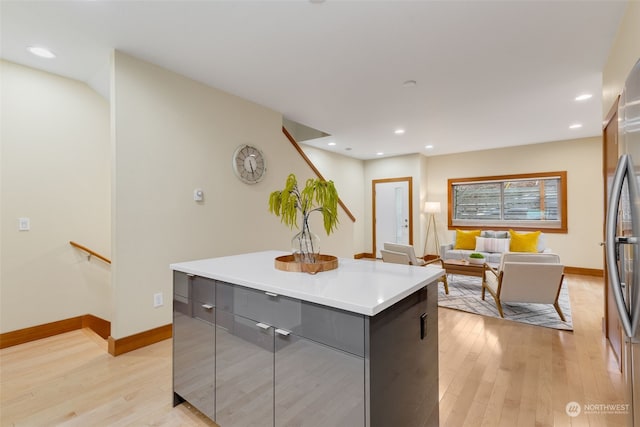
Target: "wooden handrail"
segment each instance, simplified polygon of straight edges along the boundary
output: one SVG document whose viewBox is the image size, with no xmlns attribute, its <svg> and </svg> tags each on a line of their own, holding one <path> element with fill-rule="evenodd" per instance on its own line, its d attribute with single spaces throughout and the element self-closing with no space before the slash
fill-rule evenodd
<svg viewBox="0 0 640 427">
<path fill-rule="evenodd" d="M 111 264 L 111 260 L 96 252 L 88 248 L 73 241 L 69 241 L 70 245 L 71 245 L 88 253 L 88 257 L 94 256 L 109 264 Z"/>
<path fill-rule="evenodd" d="M 317 177 L 326 182 L 326 180 L 308 157 L 301 148 L 290 133 L 286 129 L 283 125 L 282 130 L 284 134 L 298 152 L 313 171 Z M 346 206 L 341 199 L 338 199 L 338 203 L 343 209 L 349 218 L 354 222 L 357 221 L 355 217 Z"/>
</svg>

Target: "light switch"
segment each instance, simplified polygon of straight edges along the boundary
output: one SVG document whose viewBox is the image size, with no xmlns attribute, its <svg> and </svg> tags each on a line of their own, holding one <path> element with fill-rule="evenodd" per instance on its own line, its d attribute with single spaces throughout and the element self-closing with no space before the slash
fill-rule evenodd
<svg viewBox="0 0 640 427">
<path fill-rule="evenodd" d="M 198 202 L 203 201 L 204 194 L 202 189 L 195 189 L 193 194 L 194 200 L 194 201 Z"/>
<path fill-rule="evenodd" d="M 18 230 L 21 231 L 29 231 L 30 229 L 30 219 L 28 218 L 23 217 L 18 219 L 19 221 L 19 225 Z"/>
</svg>

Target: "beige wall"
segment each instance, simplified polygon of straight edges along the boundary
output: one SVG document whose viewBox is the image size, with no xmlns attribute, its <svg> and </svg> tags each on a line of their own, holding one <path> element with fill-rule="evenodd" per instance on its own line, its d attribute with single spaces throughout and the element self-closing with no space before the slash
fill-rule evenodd
<svg viewBox="0 0 640 427">
<path fill-rule="evenodd" d="M 296 173 L 301 182 L 314 175 L 281 132 L 282 118 L 279 113 L 188 79 L 116 51 L 114 56 L 112 102 L 114 136 L 113 213 L 112 222 L 114 310 L 111 333 L 116 339 L 171 322 L 171 275 L 168 265 L 173 262 L 270 249 L 289 250 L 293 232 L 280 223 L 279 219 L 268 212 L 268 196 L 271 191 L 282 189 L 289 172 Z M 265 152 L 268 170 L 266 178 L 256 185 L 246 185 L 234 177 L 231 166 L 231 158 L 236 146 L 247 143 L 255 144 Z M 319 218 L 311 225 L 321 238 L 322 252 L 350 258 L 354 254 L 353 225 L 342 212 L 339 231 L 329 237 L 324 234 Z M 155 309 L 151 306 L 155 292 L 164 293 L 165 306 Z M 192 195 L 194 188 L 202 188 L 205 199 L 203 203 L 193 202 Z"/>
<path fill-rule="evenodd" d="M 436 222 L 436 230 L 430 230 L 429 241 L 425 246 L 426 233 L 430 214 L 424 213 L 424 202 L 438 201 L 441 199 L 432 199 L 433 195 L 427 193 L 428 189 L 428 157 L 422 155 L 419 157 L 420 165 L 419 198 L 419 202 L 418 211 L 420 220 L 416 223 L 420 223 L 419 238 L 415 246 L 416 253 L 424 255 L 431 254 L 439 254 L 439 248 L 437 243 L 442 244 L 445 242 L 436 242 L 436 231 L 443 226 Z M 436 221 L 440 220 L 442 214 L 435 214 Z M 441 203 L 441 208 L 445 210 L 446 206 Z"/>
<path fill-rule="evenodd" d="M 110 266 L 94 258 L 89 262 L 84 254 L 69 245 L 71 239 L 110 257 L 110 203 L 109 108 L 104 99 L 82 83 L 0 60 L 1 108 L 1 205 L 0 272 L 0 331 L 5 332 L 90 313 L 110 321 Z M 31 231 L 18 231 L 18 217 L 29 217 L 31 222 Z"/>
<path fill-rule="evenodd" d="M 280 133 L 280 114 L 116 52 L 113 68 L 112 143 L 113 174 L 110 179 L 108 106 L 102 98 L 81 83 L 5 62 L 0 63 L 2 93 L 0 245 L 0 331 L 4 332 L 87 313 L 112 320 L 115 339 L 171 322 L 169 262 L 272 248 L 287 250 L 292 233 L 267 212 L 267 195 L 283 186 L 286 175 L 294 171 L 302 181 L 312 175 Z M 429 158 L 418 155 L 367 161 L 354 173 L 341 167 L 335 179 L 341 196 L 358 219 L 354 226 L 343 213 L 338 233 L 328 238 L 321 233 L 324 252 L 349 257 L 354 253 L 371 251 L 371 180 L 404 176 L 414 177 L 414 244 L 419 251 L 424 242 L 424 217 L 419 210 L 425 200 L 440 200 L 446 208 L 446 178 L 550 170 L 569 170 L 569 235 L 549 235 L 549 245 L 560 254 L 567 265 L 602 269 L 601 252 L 597 244 L 601 239 L 602 213 L 601 205 L 600 138 L 587 139 Z M 609 111 L 633 63 L 640 57 L 640 2 L 630 2 L 603 72 L 603 116 Z M 266 179 L 253 187 L 241 183 L 231 174 L 230 158 L 235 146 L 250 142 L 264 149 L 270 168 Z M 66 243 L 73 238 L 115 259 L 111 285 L 107 266 L 95 260 L 90 261 Z M 445 212 L 439 217 L 440 241 L 450 240 Z M 17 217 L 31 217 L 32 231 L 17 232 Z M 157 310 L 151 307 L 154 292 L 164 292 L 165 305 Z M 193 188 L 205 190 L 205 202 L 199 204 L 192 201 Z M 115 190 L 109 203 L 111 178 Z M 364 195 L 361 204 L 357 201 L 359 190 Z"/>
<path fill-rule="evenodd" d="M 428 186 L 427 193 L 429 198 L 442 203 L 443 211 L 438 220 L 439 235 L 441 243 L 451 243 L 451 231 L 447 230 L 447 179 L 555 171 L 567 171 L 568 199 L 568 234 L 547 233 L 546 238 L 547 246 L 560 256 L 564 264 L 568 266 L 596 269 L 602 269 L 602 250 L 599 244 L 602 240 L 603 220 L 603 197 L 601 137 L 588 138 L 450 155 L 428 157 Z"/>
<path fill-rule="evenodd" d="M 420 220 L 421 216 L 420 211 L 421 199 L 423 192 L 421 188 L 423 169 L 423 165 L 420 154 L 413 154 L 409 155 L 393 157 L 382 159 L 368 160 L 364 162 L 364 192 L 365 198 L 364 202 L 365 210 L 365 236 L 364 245 L 366 252 L 373 253 L 374 251 L 372 238 L 373 233 L 372 210 L 372 181 L 376 180 L 392 178 L 411 177 L 413 189 L 412 199 L 413 207 L 413 244 L 418 255 L 422 253 L 422 244 L 424 243 L 422 229 L 423 221 Z"/>
<path fill-rule="evenodd" d="M 365 215 L 364 196 L 362 190 L 364 186 L 364 161 L 348 157 L 342 155 L 308 146 L 302 146 L 305 153 L 316 167 L 326 179 L 333 180 L 342 201 L 355 217 L 357 221 L 353 224 L 354 232 L 353 238 L 354 250 L 354 254 L 366 252 L 364 245 L 364 236 L 367 231 L 364 226 L 365 222 Z M 351 222 L 351 220 L 346 214 L 339 217 L 340 223 L 340 227 L 346 222 Z"/>
<path fill-rule="evenodd" d="M 625 79 L 633 66 L 640 58 L 640 1 L 630 1 L 609 54 L 608 58 L 603 71 L 603 118 L 607 115 L 623 88 Z"/>
<path fill-rule="evenodd" d="M 422 254 L 424 243 L 427 216 L 422 212 L 422 206 L 426 200 L 427 184 L 427 157 L 417 154 L 364 161 L 343 156 L 338 154 L 308 146 L 303 146 L 304 151 L 321 173 L 328 179 L 333 179 L 337 186 L 342 199 L 357 218 L 354 233 L 354 243 L 356 253 L 372 253 L 372 180 L 406 177 L 412 177 L 413 187 L 413 223 L 414 227 L 413 238 L 414 245 L 417 255 Z"/>
</svg>

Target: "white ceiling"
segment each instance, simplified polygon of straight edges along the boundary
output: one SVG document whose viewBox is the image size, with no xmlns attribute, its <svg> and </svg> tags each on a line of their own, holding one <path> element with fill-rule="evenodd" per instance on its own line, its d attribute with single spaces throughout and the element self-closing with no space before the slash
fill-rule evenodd
<svg viewBox="0 0 640 427">
<path fill-rule="evenodd" d="M 609 1 L 356 1 L 328 0 L 322 3 L 307 1 L 8 1 L 0 1 L 1 58 L 84 81 L 105 95 L 108 91 L 109 56 L 114 48 L 279 111 L 287 118 L 331 134 L 337 146 L 328 148 L 326 138 L 315 144 L 359 159 L 375 158 L 378 151 L 387 156 L 419 152 L 434 155 L 601 135 L 601 73 L 627 2 Z M 56 59 L 40 59 L 25 51 L 28 45 L 45 45 L 57 54 Z M 594 95 L 589 101 L 576 102 L 574 98 L 585 91 Z M 416 87 L 402 87 L 406 80 L 416 80 Z M 568 129 L 572 123 L 583 123 L 581 129 Z M 405 128 L 406 134 L 394 135 L 395 128 Z"/>
</svg>

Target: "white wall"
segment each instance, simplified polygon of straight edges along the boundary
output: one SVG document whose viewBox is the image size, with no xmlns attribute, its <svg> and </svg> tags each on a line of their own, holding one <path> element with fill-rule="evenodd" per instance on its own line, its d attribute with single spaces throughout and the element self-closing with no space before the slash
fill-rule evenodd
<svg viewBox="0 0 640 427">
<path fill-rule="evenodd" d="M 602 240 L 604 211 L 603 202 L 602 160 L 601 137 L 588 138 L 466 153 L 428 157 L 428 185 L 427 192 L 429 200 L 440 201 L 443 209 L 438 222 L 439 236 L 442 244 L 451 242 L 452 231 L 447 230 L 447 180 L 451 178 L 475 177 L 557 171 L 567 171 L 568 201 L 568 234 L 546 233 L 547 246 L 560 255 L 562 261 L 566 266 L 596 269 L 602 269 L 602 248 L 598 245 Z"/>
<path fill-rule="evenodd" d="M 603 71 L 603 118 L 605 118 L 622 90 L 626 78 L 632 67 L 640 58 L 640 2 L 636 1 L 630 1 L 619 28 Z"/>
<path fill-rule="evenodd" d="M 84 254 L 68 244 L 73 240 L 110 257 L 110 198 L 109 109 L 104 99 L 82 83 L 0 60 L 1 116 L 0 266 L 0 332 L 6 332 L 86 314 L 92 314 L 110 321 L 110 266 L 94 258 L 89 262 Z M 18 231 L 18 217 L 29 217 L 31 222 L 31 231 Z"/>
<path fill-rule="evenodd" d="M 280 219 L 268 212 L 268 196 L 272 191 L 283 189 L 288 173 L 294 172 L 302 183 L 314 174 L 281 132 L 282 118 L 279 113 L 204 85 L 119 52 L 115 52 L 111 100 L 114 132 L 113 215 L 112 219 L 114 311 L 111 334 L 116 339 L 172 322 L 171 305 L 172 280 L 169 264 L 174 262 L 270 249 L 290 250 L 290 239 L 295 233 L 280 223 Z M 246 185 L 234 177 L 231 166 L 231 158 L 236 146 L 246 143 L 254 144 L 262 149 L 266 157 L 268 170 L 266 178 L 256 185 Z M 311 225 L 321 239 L 322 252 L 347 257 L 354 255 L 353 225 L 341 211 L 340 229 L 329 237 L 324 234 L 319 217 Z M 157 310 L 152 307 L 154 292 L 164 292 L 165 305 Z M 193 202 L 192 191 L 201 187 L 206 195 L 203 203 Z"/>
<path fill-rule="evenodd" d="M 170 304 L 171 284 L 169 262 L 273 248 L 287 250 L 293 233 L 266 211 L 269 192 L 282 188 L 288 172 L 295 172 L 301 180 L 314 176 L 281 133 L 281 114 L 116 52 L 114 62 L 112 119 L 113 199 L 110 204 L 109 117 L 107 103 L 84 84 L 2 61 L 2 86 L 0 248 L 0 330 L 4 332 L 88 313 L 111 320 L 115 339 L 171 322 Z M 432 157 L 413 155 L 364 162 L 326 158 L 334 168 L 325 175 L 336 182 L 341 196 L 358 219 L 355 225 L 342 213 L 339 232 L 327 238 L 318 223 L 313 223 L 322 239 L 323 252 L 351 258 L 354 253 L 371 252 L 371 180 L 410 176 L 414 177 L 414 244 L 419 253 L 424 243 L 425 219 L 420 210 L 424 200 L 440 200 L 446 209 L 446 178 L 555 170 L 569 170 L 569 235 L 549 235 L 549 245 L 560 254 L 567 265 L 602 269 L 601 253 L 602 201 L 600 137 L 457 155 Z M 604 86 L 615 92 L 639 53 L 638 43 L 640 4 L 631 2 L 604 72 Z M 252 143 L 264 149 L 270 170 L 264 181 L 254 186 L 243 185 L 231 173 L 231 155 L 237 144 Z M 109 281 L 109 268 L 95 259 L 90 262 L 67 242 L 73 238 L 114 259 L 112 285 Z M 445 211 L 439 218 L 440 241 L 450 240 Z M 31 217 L 32 231 L 17 233 L 17 217 Z M 152 293 L 163 291 L 166 305 L 158 310 L 151 307 Z M 197 204 L 191 198 L 196 186 L 205 190 L 205 203 Z"/>
<path fill-rule="evenodd" d="M 304 145 L 302 148 L 307 156 L 326 179 L 333 180 L 341 200 L 357 220 L 353 225 L 354 229 L 353 241 L 354 247 L 354 255 L 366 252 L 364 245 L 365 234 L 370 230 L 365 230 L 365 210 L 363 189 L 364 185 L 364 161 L 348 157 L 328 151 Z M 349 216 L 340 214 L 340 227 L 346 222 L 351 222 Z"/>
</svg>

